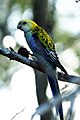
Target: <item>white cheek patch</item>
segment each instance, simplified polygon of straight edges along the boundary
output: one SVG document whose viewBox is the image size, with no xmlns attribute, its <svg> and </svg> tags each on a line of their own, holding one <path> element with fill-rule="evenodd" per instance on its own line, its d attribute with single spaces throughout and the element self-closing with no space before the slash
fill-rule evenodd
<svg viewBox="0 0 80 120">
<path fill-rule="evenodd" d="M 22 25 L 22 30 L 25 32 L 29 31 L 29 27 Z"/>
</svg>

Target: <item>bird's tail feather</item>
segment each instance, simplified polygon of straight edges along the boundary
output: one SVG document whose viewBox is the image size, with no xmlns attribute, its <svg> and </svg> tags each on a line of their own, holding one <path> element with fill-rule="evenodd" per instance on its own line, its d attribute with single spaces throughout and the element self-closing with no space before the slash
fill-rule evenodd
<svg viewBox="0 0 80 120">
<path fill-rule="evenodd" d="M 52 92 L 52 93 L 54 97 L 54 100 L 56 96 L 60 96 L 59 86 L 58 85 L 58 81 L 57 80 L 52 78 L 48 75 L 48 78 Z M 64 120 L 63 116 L 63 112 L 62 103 L 60 102 L 56 107 L 56 112 L 59 113 L 60 119 L 63 120 Z"/>
<path fill-rule="evenodd" d="M 61 64 L 58 59 L 57 62 L 56 66 L 60 68 L 66 75 L 68 75 L 67 71 L 65 69 Z"/>
</svg>

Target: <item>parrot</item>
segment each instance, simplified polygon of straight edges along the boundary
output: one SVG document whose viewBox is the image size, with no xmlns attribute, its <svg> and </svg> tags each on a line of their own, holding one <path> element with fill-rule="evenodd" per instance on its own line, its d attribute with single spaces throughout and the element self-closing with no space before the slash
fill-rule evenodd
<svg viewBox="0 0 80 120">
<path fill-rule="evenodd" d="M 18 22 L 17 28 L 24 32 L 24 36 L 26 40 L 26 41 L 34 55 L 38 61 L 39 64 L 42 69 L 44 70 L 49 82 L 51 89 L 54 99 L 59 96 L 60 96 L 60 91 L 58 83 L 57 75 L 56 71 L 56 67 L 60 68 L 63 73 L 64 71 L 64 74 L 68 75 L 67 71 L 65 69 L 61 64 L 59 60 L 59 56 L 58 58 L 55 48 L 55 44 L 52 39 L 44 29 L 32 20 L 29 20 L 25 19 L 20 21 L 19 20 L 19 24 Z M 59 114 L 60 120 L 64 120 L 63 114 L 63 110 L 62 103 L 61 101 L 59 104 L 54 107 L 56 107 L 56 111 L 57 117 Z"/>
</svg>

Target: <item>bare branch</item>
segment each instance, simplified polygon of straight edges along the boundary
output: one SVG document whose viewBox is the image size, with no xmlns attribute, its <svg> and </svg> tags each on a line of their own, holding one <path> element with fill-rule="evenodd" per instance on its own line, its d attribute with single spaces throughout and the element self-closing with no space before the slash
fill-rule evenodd
<svg viewBox="0 0 80 120">
<path fill-rule="evenodd" d="M 38 61 L 34 61 L 30 59 L 28 59 L 25 57 L 24 57 L 16 52 L 12 50 L 10 50 L 7 48 L 0 48 L 0 54 L 5 56 L 9 58 L 11 59 L 9 60 L 14 60 L 29 66 L 40 71 L 44 72 L 40 67 L 38 63 Z"/>
<path fill-rule="evenodd" d="M 25 57 L 24 57 L 16 52 L 12 50 L 10 50 L 6 48 L 0 48 L 0 54 L 9 58 L 11 59 L 9 60 L 14 60 L 29 66 L 42 72 L 45 72 L 40 66 L 37 60 L 34 60 L 28 59 Z M 71 75 L 68 76 L 62 73 L 58 72 L 58 79 L 61 81 L 68 82 L 76 84 L 80 84 L 80 77 Z"/>
<path fill-rule="evenodd" d="M 80 91 L 80 86 L 78 86 L 74 89 L 70 91 L 72 92 L 68 93 L 66 93 L 65 95 L 65 93 L 60 96 L 62 97 L 59 96 L 54 99 L 52 99 L 48 102 L 42 104 L 38 107 L 33 115 L 32 114 L 31 120 L 33 120 L 33 118 L 37 115 L 42 115 L 49 111 L 50 110 L 59 103 L 65 100 L 72 100 L 70 99 L 74 98 L 74 96 L 76 96 Z"/>
<path fill-rule="evenodd" d="M 68 76 L 59 72 L 58 73 L 58 79 L 61 81 L 68 82 L 76 84 L 78 84 L 79 86 L 80 82 L 80 77 L 78 76 L 70 75 Z"/>
<path fill-rule="evenodd" d="M 14 115 L 11 119 L 12 120 L 18 115 L 23 112 L 24 112 L 25 108 L 23 109 L 19 112 Z"/>
</svg>

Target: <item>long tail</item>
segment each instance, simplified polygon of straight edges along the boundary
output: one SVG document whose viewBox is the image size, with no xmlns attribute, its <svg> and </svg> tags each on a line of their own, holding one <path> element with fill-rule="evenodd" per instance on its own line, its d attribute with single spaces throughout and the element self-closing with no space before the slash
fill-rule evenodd
<svg viewBox="0 0 80 120">
<path fill-rule="evenodd" d="M 58 59 L 57 61 L 57 65 L 56 66 L 60 68 L 66 75 L 68 75 L 67 71 L 65 69 L 61 64 Z"/>
<path fill-rule="evenodd" d="M 52 92 L 52 93 L 55 99 L 56 96 L 60 96 L 60 92 L 58 84 L 58 82 L 55 77 L 54 80 L 52 77 L 48 75 L 48 78 Z M 63 112 L 62 103 L 61 102 L 56 106 L 56 110 L 58 114 L 59 112 L 60 119 L 63 120 L 64 120 L 63 116 Z"/>
</svg>

